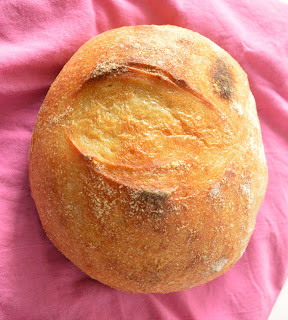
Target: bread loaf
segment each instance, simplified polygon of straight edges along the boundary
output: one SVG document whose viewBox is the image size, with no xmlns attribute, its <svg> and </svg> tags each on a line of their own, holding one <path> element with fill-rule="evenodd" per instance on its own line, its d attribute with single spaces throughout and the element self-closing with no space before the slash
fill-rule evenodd
<svg viewBox="0 0 288 320">
<path fill-rule="evenodd" d="M 81 47 L 64 67 L 51 87 L 40 110 L 32 137 L 29 160 L 30 184 L 41 222 L 49 238 L 62 253 L 89 276 L 111 287 L 126 291 L 142 293 L 164 293 L 182 290 L 210 281 L 230 269 L 243 254 L 255 226 L 255 219 L 265 193 L 267 182 L 267 168 L 254 98 L 250 90 L 246 74 L 230 55 L 211 41 L 195 32 L 175 26 L 141 25 L 110 30 L 93 38 Z"/>
</svg>

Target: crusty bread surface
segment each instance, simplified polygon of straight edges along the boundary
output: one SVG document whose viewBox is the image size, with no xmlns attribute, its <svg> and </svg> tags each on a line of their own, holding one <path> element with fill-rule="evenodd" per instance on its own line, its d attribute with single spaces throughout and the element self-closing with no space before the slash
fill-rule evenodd
<svg viewBox="0 0 288 320">
<path fill-rule="evenodd" d="M 256 216 L 264 196 L 267 183 L 267 168 L 254 98 L 250 90 L 246 74 L 230 55 L 211 41 L 195 32 L 174 26 L 142 25 L 111 30 L 94 37 L 80 48 L 64 67 L 52 85 L 41 108 L 33 131 L 29 159 L 30 186 L 42 224 L 49 238 L 62 253 L 89 276 L 111 287 L 126 291 L 141 293 L 164 293 L 182 290 L 210 281 L 230 269 L 242 255 L 254 229 Z"/>
</svg>

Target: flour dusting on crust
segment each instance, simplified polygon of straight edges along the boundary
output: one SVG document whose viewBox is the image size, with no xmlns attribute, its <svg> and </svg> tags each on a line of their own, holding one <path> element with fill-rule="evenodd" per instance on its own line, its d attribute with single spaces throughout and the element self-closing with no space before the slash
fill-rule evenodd
<svg viewBox="0 0 288 320">
<path fill-rule="evenodd" d="M 224 257 L 221 258 L 212 265 L 212 268 L 213 272 L 220 272 L 226 264 L 228 261 L 228 259 Z"/>
<path fill-rule="evenodd" d="M 235 101 L 234 101 L 231 106 L 231 108 L 237 112 L 240 116 L 243 115 L 243 108 L 241 104 Z"/>
</svg>

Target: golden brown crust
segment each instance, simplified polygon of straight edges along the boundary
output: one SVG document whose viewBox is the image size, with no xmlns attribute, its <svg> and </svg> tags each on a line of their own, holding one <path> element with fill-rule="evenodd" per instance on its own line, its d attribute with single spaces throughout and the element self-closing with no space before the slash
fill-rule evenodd
<svg viewBox="0 0 288 320">
<path fill-rule="evenodd" d="M 131 292 L 167 292 L 183 290 L 211 280 L 226 272 L 243 254 L 254 228 L 256 215 L 264 196 L 267 183 L 267 169 L 255 104 L 245 73 L 234 59 L 211 41 L 189 30 L 172 26 L 135 26 L 110 30 L 92 39 L 82 46 L 65 66 L 51 87 L 42 106 L 35 126 L 31 143 L 29 168 L 31 190 L 45 231 L 54 244 L 75 264 L 93 278 L 112 287 Z"/>
</svg>

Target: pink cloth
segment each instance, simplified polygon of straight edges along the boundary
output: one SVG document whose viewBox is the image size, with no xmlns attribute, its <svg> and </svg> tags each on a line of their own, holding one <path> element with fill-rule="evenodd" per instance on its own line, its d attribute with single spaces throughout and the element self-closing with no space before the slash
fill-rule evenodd
<svg viewBox="0 0 288 320">
<path fill-rule="evenodd" d="M 98 1 L 78 0 L 4 0 L 0 5 L 0 320 L 92 319 L 158 319 L 173 320 L 203 319 L 211 320 L 240 319 L 259 320 L 267 318 L 287 275 L 288 269 L 288 194 L 288 127 L 288 36 L 288 5 L 277 1 L 191 0 L 102 0 Z M 64 64 L 78 48 L 92 36 L 111 28 L 135 24 L 175 24 L 199 32 L 224 48 L 240 63 L 247 73 L 256 99 L 269 169 L 269 183 L 265 200 L 258 215 L 256 228 L 249 245 L 241 260 L 226 274 L 207 284 L 182 292 L 163 295 L 155 294 L 129 294 L 112 289 L 93 280 L 80 271 L 57 250 L 45 235 L 40 223 L 30 192 L 28 181 L 28 153 L 31 134 L 37 114 L 48 88 Z"/>
</svg>

